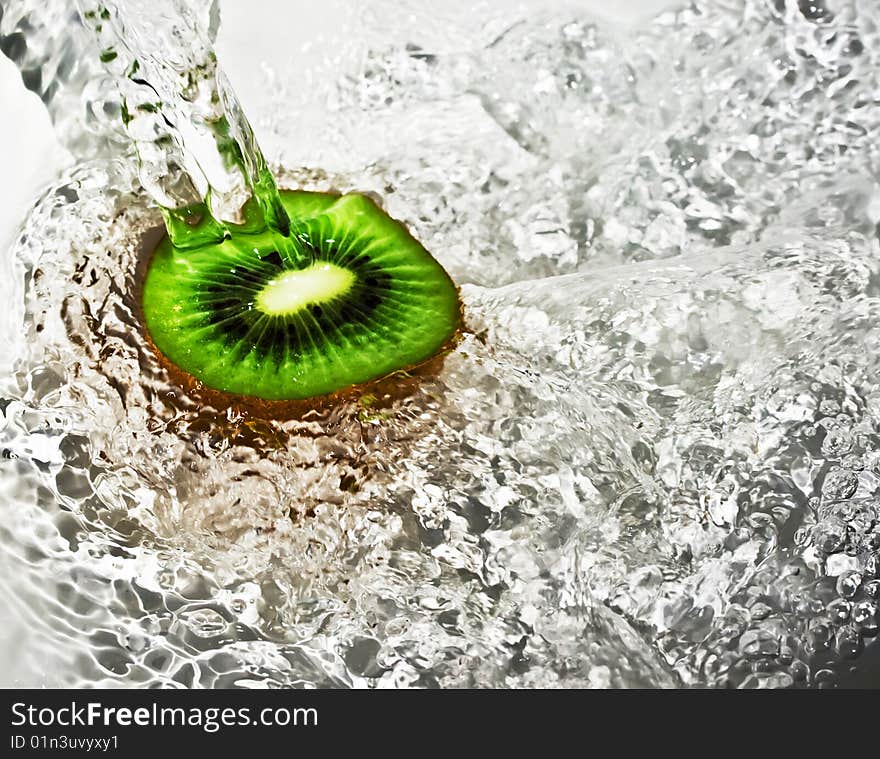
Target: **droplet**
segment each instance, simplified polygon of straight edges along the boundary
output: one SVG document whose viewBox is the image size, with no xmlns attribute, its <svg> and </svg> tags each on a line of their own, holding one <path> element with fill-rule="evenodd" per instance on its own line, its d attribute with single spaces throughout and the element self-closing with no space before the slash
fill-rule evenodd
<svg viewBox="0 0 880 759">
<path fill-rule="evenodd" d="M 836 458 L 840 457 L 849 452 L 853 446 L 853 440 L 849 430 L 837 428 L 828 431 L 822 443 L 822 451 L 825 456 Z"/>
<path fill-rule="evenodd" d="M 861 635 L 857 630 L 850 626 L 846 626 L 839 629 L 836 636 L 836 647 L 839 654 L 842 658 L 849 659 L 855 658 L 861 653 L 863 646 Z"/>
<path fill-rule="evenodd" d="M 850 571 L 842 574 L 838 577 L 837 586 L 838 593 L 844 598 L 850 599 L 854 597 L 858 591 L 862 581 L 862 575 L 858 572 Z"/>
<path fill-rule="evenodd" d="M 788 669 L 794 681 L 799 682 L 806 680 L 809 674 L 809 668 L 802 660 L 794 660 Z"/>
<path fill-rule="evenodd" d="M 829 646 L 832 635 L 831 629 L 826 624 L 816 624 L 807 634 L 806 650 L 810 655 L 814 655 L 819 652 L 826 650 Z"/>
<path fill-rule="evenodd" d="M 841 469 L 833 469 L 826 477 L 822 486 L 822 494 L 826 499 L 837 500 L 848 498 L 852 496 L 856 491 L 858 487 L 858 476 L 853 472 Z"/>
<path fill-rule="evenodd" d="M 850 615 L 851 605 L 848 601 L 841 599 L 837 599 L 829 604 L 827 608 L 831 621 L 836 624 L 842 624 L 846 622 Z"/>
<path fill-rule="evenodd" d="M 814 530 L 814 540 L 817 548 L 827 554 L 831 554 L 841 550 L 845 543 L 847 531 L 847 524 L 840 519 L 835 517 L 830 517 L 817 524 Z"/>
<path fill-rule="evenodd" d="M 852 613 L 852 621 L 860 630 L 870 632 L 877 630 L 880 620 L 878 620 L 878 606 L 876 602 L 868 600 L 858 602 L 853 608 Z"/>
</svg>

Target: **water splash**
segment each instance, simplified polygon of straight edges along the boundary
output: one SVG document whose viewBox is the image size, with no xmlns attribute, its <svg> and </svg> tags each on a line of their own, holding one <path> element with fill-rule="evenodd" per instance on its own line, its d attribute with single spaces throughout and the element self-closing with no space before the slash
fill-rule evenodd
<svg viewBox="0 0 880 759">
<path fill-rule="evenodd" d="M 252 196 L 262 213 L 262 222 L 284 237 L 289 236 L 289 220 L 250 124 L 218 63 L 210 40 L 192 7 L 180 0 L 108 0 L 104 2 L 77 0 L 82 18 L 100 40 L 100 60 L 111 71 L 121 90 L 121 119 L 137 150 L 140 182 L 162 208 L 169 233 L 177 246 L 186 246 L 221 239 L 227 232 L 223 220 L 242 222 L 242 209 Z"/>
<path fill-rule="evenodd" d="M 878 352 L 880 194 L 877 181 L 878 11 L 867 2 L 694 2 L 627 33 L 566 9 L 448 11 L 441 22 L 410 25 L 398 3 L 375 3 L 357 19 L 361 37 L 326 49 L 348 61 L 337 78 L 316 73 L 312 89 L 291 91 L 279 69 L 252 115 L 269 153 L 291 168 L 279 182 L 319 190 L 369 190 L 411 227 L 460 283 L 471 331 L 434 378 L 405 399 L 366 398 L 298 420 L 272 421 L 204 407 L 169 383 L 139 334 L 135 274 L 139 237 L 160 221 L 126 162 L 101 159 L 75 168 L 41 199 L 14 249 L 21 312 L 4 325 L 17 369 L 3 381 L 1 547 L 3 592 L 28 635 L 15 636 L 22 683 L 192 686 L 610 686 L 829 687 L 865 672 L 861 651 L 878 636 L 880 587 Z"/>
<path fill-rule="evenodd" d="M 215 2 L 187 3 L 175 0 L 145 3 L 140 0 L 77 1 L 78 13 L 65 3 L 33 4 L 27 1 L 7 0 L 3 5 L 0 47 L 20 68 L 25 85 L 39 94 L 46 104 L 61 137 L 77 156 L 98 152 L 127 152 L 131 141 L 136 152 L 141 183 L 163 211 L 167 228 L 177 244 L 185 246 L 222 238 L 226 232 L 224 221 L 270 226 L 284 238 L 289 234 L 289 220 L 279 200 L 275 183 L 243 111 L 218 63 L 211 43 L 220 20 Z M 253 198 L 260 212 L 242 216 L 248 199 Z"/>
</svg>

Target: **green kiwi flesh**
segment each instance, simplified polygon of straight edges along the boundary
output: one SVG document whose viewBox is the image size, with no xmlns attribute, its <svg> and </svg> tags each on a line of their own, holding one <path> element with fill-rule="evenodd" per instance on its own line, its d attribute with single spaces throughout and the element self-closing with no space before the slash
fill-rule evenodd
<svg viewBox="0 0 880 759">
<path fill-rule="evenodd" d="M 284 191 L 280 194 L 302 254 L 295 260 L 279 255 L 272 233 L 236 230 L 224 241 L 181 250 L 164 237 L 149 262 L 143 285 L 142 303 L 147 332 L 155 347 L 173 364 L 208 387 L 224 392 L 270 400 L 309 399 L 373 380 L 427 360 L 445 346 L 460 324 L 460 309 L 457 288 L 439 263 L 400 225 L 365 196 L 357 194 L 341 196 L 307 191 Z"/>
</svg>

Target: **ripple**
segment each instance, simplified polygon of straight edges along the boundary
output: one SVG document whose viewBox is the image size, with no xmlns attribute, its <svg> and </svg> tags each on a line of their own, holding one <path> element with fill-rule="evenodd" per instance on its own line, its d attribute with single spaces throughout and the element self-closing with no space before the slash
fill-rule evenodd
<svg viewBox="0 0 880 759">
<path fill-rule="evenodd" d="M 253 408 L 215 406 L 168 375 L 141 336 L 136 298 L 141 242 L 160 221 L 138 189 L 129 164 L 103 158 L 80 162 L 38 201 L 12 251 L 17 309 L 3 327 L 15 364 L 0 386 L 0 538 L 3 587 L 17 667 L 8 676 L 24 684 L 192 687 L 624 687 L 628 686 L 831 687 L 862 675 L 877 629 L 879 530 L 877 197 L 872 148 L 877 131 L 875 11 L 830 3 L 806 16 L 796 3 L 728 3 L 707 15 L 693 3 L 625 36 L 591 19 L 543 11 L 508 29 L 487 9 L 456 49 L 372 43 L 360 72 L 303 94 L 335 109 L 321 137 L 339 148 L 323 173 L 307 167 L 280 173 L 282 185 L 372 191 L 422 238 L 461 283 L 469 331 L 437 370 L 397 394 L 359 395 L 297 417 L 273 418 Z M 291 167 L 312 138 L 294 141 L 270 100 L 265 119 L 275 141 L 297 144 L 278 156 Z"/>
</svg>

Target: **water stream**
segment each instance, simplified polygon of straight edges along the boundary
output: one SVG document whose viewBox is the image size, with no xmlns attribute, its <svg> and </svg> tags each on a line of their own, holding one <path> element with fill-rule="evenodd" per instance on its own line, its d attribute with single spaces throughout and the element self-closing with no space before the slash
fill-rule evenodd
<svg viewBox="0 0 880 759">
<path fill-rule="evenodd" d="M 365 397 L 294 420 L 273 420 L 205 406 L 170 383 L 141 336 L 135 293 L 141 238 L 162 221 L 139 142 L 140 173 L 122 124 L 120 90 L 105 65 L 131 66 L 119 43 L 100 42 L 85 28 L 75 40 L 118 57 L 69 77 L 82 94 L 47 87 L 60 70 L 56 59 L 11 38 L 27 16 L 3 2 L 0 47 L 25 70 L 41 70 L 40 90 L 78 161 L 36 204 L 11 252 L 15 299 L 1 325 L 10 368 L 0 381 L 0 583 L 8 608 L 0 639 L 11 657 L 6 679 L 20 684 L 239 687 L 563 686 L 825 687 L 878 677 L 864 651 L 878 634 L 880 591 L 880 261 L 877 133 L 880 126 L 880 9 L 862 0 L 700 0 L 627 30 L 563 4 L 477 5 L 451 0 L 439 10 L 399 1 L 344 4 L 358 34 L 325 40 L 327 56 L 307 72 L 267 67 L 262 97 L 249 113 L 280 186 L 369 191 L 412 230 L 461 285 L 469 332 L 437 373 L 397 400 Z M 193 186 L 223 220 L 235 214 L 257 163 Z"/>
<path fill-rule="evenodd" d="M 218 61 L 209 37 L 192 6 L 182 0 L 77 0 L 81 18 L 97 37 L 100 47 L 99 60 L 107 67 L 120 90 L 120 118 L 137 151 L 140 183 L 162 209 L 167 229 L 176 246 L 184 247 L 222 239 L 228 233 L 224 221 L 243 222 L 242 207 L 252 197 L 261 212 L 256 225 L 274 230 L 283 252 L 289 247 L 290 222 L 280 200 L 274 179 L 257 144 L 251 127 Z"/>
</svg>

